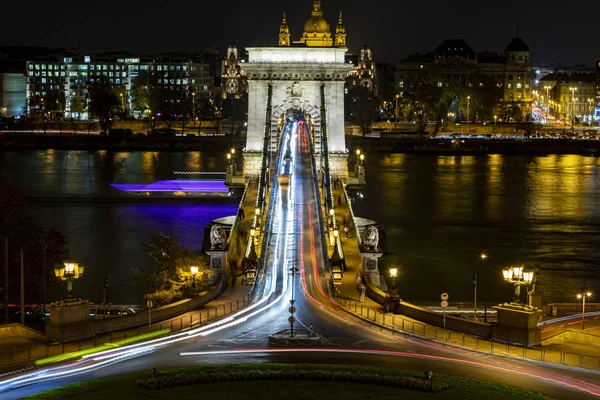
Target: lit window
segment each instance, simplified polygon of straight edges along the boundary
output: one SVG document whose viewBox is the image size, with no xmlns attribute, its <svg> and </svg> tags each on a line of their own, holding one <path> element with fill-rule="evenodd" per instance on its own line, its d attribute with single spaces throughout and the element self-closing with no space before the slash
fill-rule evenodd
<svg viewBox="0 0 600 400">
<path fill-rule="evenodd" d="M 28 75 L 31 76 L 33 76 L 33 71 L 29 71 Z"/>
<path fill-rule="evenodd" d="M 437 87 L 442 87 L 443 86 L 442 82 L 437 82 Z"/>
<path fill-rule="evenodd" d="M 507 85 L 508 89 L 510 89 L 512 88 L 512 84 L 510 83 L 508 83 L 508 87 Z"/>
<path fill-rule="evenodd" d="M 158 65 L 160 66 L 157 66 L 157 71 L 162 71 L 162 66 Z"/>
<path fill-rule="evenodd" d="M 400 82 L 399 83 L 399 87 L 402 88 L 404 87 L 404 82 L 402 81 Z"/>
<path fill-rule="evenodd" d="M 88 69 L 93 70 L 95 69 L 95 66 L 94 65 L 90 65 L 90 68 Z"/>
<path fill-rule="evenodd" d="M 522 88 L 522 84 L 521 83 L 517 83 L 517 89 L 521 89 Z"/>
<path fill-rule="evenodd" d="M 46 83 L 46 78 L 42 78 L 41 81 L 42 83 Z"/>
</svg>

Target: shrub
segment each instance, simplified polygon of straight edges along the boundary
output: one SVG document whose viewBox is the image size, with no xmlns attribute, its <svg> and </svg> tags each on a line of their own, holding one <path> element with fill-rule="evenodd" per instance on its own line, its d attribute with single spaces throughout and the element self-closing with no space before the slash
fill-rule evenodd
<svg viewBox="0 0 600 400">
<path fill-rule="evenodd" d="M 180 373 L 172 375 L 159 375 L 136 381 L 138 387 L 149 390 L 155 390 L 206 383 L 263 380 L 304 380 L 345 382 L 371 384 L 415 390 L 432 393 L 440 392 L 449 388 L 448 384 L 410 377 L 379 375 L 370 373 L 350 372 L 335 372 L 323 370 L 300 370 L 296 371 L 282 369 L 284 370 L 235 370 L 227 372 L 200 373 L 196 374 Z"/>
</svg>

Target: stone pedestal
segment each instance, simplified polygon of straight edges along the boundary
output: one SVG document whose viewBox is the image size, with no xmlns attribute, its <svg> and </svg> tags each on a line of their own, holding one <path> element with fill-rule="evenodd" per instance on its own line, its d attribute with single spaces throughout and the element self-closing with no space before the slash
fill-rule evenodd
<svg viewBox="0 0 600 400">
<path fill-rule="evenodd" d="M 212 284 L 214 283 L 218 275 L 223 274 L 227 272 L 229 268 L 226 262 L 227 250 L 211 250 L 206 252 L 210 257 L 210 267 L 213 272 L 210 282 Z"/>
<path fill-rule="evenodd" d="M 494 341 L 505 342 L 523 345 L 529 347 L 541 344 L 541 331 L 536 324 L 542 320 L 543 314 L 541 310 L 522 304 L 509 303 L 493 307 L 497 312 L 497 322 L 493 330 L 492 338 Z"/>
<path fill-rule="evenodd" d="M 65 341 L 77 339 L 84 337 L 89 336 L 89 332 L 84 332 L 86 324 L 84 323 L 90 320 L 90 308 L 92 304 L 88 300 L 74 299 L 55 302 L 47 306 L 50 313 L 50 321 L 46 328 L 46 334 L 47 338 L 53 341 Z"/>
<path fill-rule="evenodd" d="M 330 173 L 333 178 L 339 178 L 344 179 L 348 177 L 348 164 L 347 160 L 348 156 L 347 153 L 337 153 L 329 152 L 329 159 Z"/>
<path fill-rule="evenodd" d="M 379 252 L 360 252 L 361 258 L 362 269 L 364 276 L 368 275 L 373 283 L 379 288 L 381 288 L 381 284 L 380 273 L 378 269 L 378 259 L 384 254 Z"/>
<path fill-rule="evenodd" d="M 244 168 L 243 173 L 245 177 L 257 177 L 260 175 L 260 171 L 262 166 L 262 152 L 252 152 L 246 151 L 248 152 L 244 152 Z"/>
</svg>

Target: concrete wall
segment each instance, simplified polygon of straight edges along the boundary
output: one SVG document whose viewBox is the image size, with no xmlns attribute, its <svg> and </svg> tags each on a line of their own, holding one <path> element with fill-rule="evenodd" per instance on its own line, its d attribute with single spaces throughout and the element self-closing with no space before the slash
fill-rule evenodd
<svg viewBox="0 0 600 400">
<path fill-rule="evenodd" d="M 109 332 L 130 329 L 146 325 L 148 324 L 148 310 L 131 315 L 111 319 L 95 320 L 88 320 L 81 322 L 61 325 L 47 324 L 46 333 L 47 338 L 53 341 L 67 341 L 91 337 Z M 220 276 L 216 284 L 208 290 L 201 293 L 196 297 L 192 299 L 187 299 L 161 307 L 152 310 L 152 321 L 157 322 L 172 318 L 198 308 L 212 300 L 225 289 L 226 281 L 223 276 Z"/>
<path fill-rule="evenodd" d="M 45 339 L 45 335 L 44 335 L 39 332 L 17 323 L 13 323 L 5 325 L 0 325 L 0 339 L 4 338 L 13 337 L 20 337 L 24 339 L 30 339 L 41 340 Z"/>
<path fill-rule="evenodd" d="M 568 330 L 543 340 L 542 341 L 542 345 L 546 346 L 551 344 L 574 343 L 597 347 L 600 347 L 600 335 L 590 334 L 592 333 L 586 333 L 579 331 L 574 331 Z"/>
</svg>

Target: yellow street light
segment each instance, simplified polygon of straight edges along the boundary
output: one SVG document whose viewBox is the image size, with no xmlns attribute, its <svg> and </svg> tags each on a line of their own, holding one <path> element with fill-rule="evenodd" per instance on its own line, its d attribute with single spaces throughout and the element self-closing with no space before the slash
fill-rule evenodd
<svg viewBox="0 0 600 400">
<path fill-rule="evenodd" d="M 255 208 L 255 215 L 258 216 L 260 215 L 261 209 L 259 208 Z"/>
<path fill-rule="evenodd" d="M 199 269 L 197 266 L 191 266 L 190 269 L 193 276 L 194 276 L 198 273 Z"/>
<path fill-rule="evenodd" d="M 486 253 L 482 253 L 480 256 L 480 257 L 482 260 L 486 260 L 488 256 L 487 255 Z"/>
<path fill-rule="evenodd" d="M 63 264 L 59 264 L 54 267 L 55 275 L 58 279 L 63 281 L 67 281 L 68 298 L 72 298 L 72 294 L 73 290 L 72 284 L 73 280 L 77 279 L 82 275 L 84 271 L 84 267 L 82 263 L 78 263 L 74 261 L 64 261 Z"/>
<path fill-rule="evenodd" d="M 520 293 L 520 287 L 528 285 L 533 282 L 534 275 L 534 271 L 525 271 L 524 265 L 516 265 L 502 270 L 503 277 L 507 282 L 512 283 L 515 287 L 514 301 L 519 303 Z"/>
<path fill-rule="evenodd" d="M 331 208 L 329 211 L 330 216 L 334 216 L 335 212 L 334 208 Z"/>
<path fill-rule="evenodd" d="M 337 239 L 339 236 L 339 231 L 338 229 L 334 229 L 333 234 L 335 239 Z"/>
<path fill-rule="evenodd" d="M 582 300 L 582 330 L 584 330 L 585 320 L 585 310 L 586 298 L 590 298 L 593 294 L 589 291 L 586 292 L 577 294 L 577 299 Z"/>
<path fill-rule="evenodd" d="M 359 156 L 360 156 L 361 152 L 361 150 L 359 149 L 356 150 L 356 155 Z"/>
<path fill-rule="evenodd" d="M 231 150 L 231 154 L 235 154 L 235 148 L 232 148 Z"/>
<path fill-rule="evenodd" d="M 250 231 L 251 238 L 252 236 L 253 238 L 256 234 L 256 231 L 253 227 Z"/>
<path fill-rule="evenodd" d="M 394 267 L 392 267 L 392 269 L 391 267 L 389 271 L 390 273 L 390 277 L 392 278 L 396 278 L 398 274 L 398 268 Z"/>
</svg>

